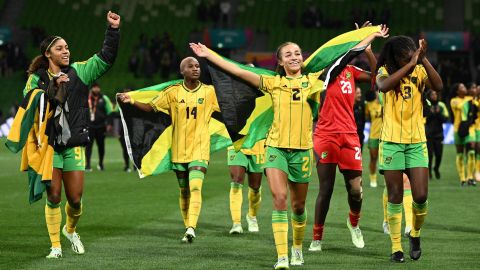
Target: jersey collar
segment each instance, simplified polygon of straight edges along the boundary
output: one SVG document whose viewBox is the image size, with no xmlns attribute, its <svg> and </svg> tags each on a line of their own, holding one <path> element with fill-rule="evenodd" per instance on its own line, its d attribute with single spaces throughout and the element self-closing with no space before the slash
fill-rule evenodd
<svg viewBox="0 0 480 270">
<path fill-rule="evenodd" d="M 202 85 L 202 81 L 201 83 L 200 80 L 198 86 L 194 89 L 190 89 L 185 86 L 185 82 L 183 80 L 182 82 L 182 86 L 187 92 L 191 92 L 192 93 L 198 91 Z"/>
</svg>

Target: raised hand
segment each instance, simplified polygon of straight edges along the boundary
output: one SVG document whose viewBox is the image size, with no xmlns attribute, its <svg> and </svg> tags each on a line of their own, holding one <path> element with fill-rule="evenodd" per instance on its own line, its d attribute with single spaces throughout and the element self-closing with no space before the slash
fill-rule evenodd
<svg viewBox="0 0 480 270">
<path fill-rule="evenodd" d="M 107 20 L 109 24 L 112 28 L 118 28 L 120 24 L 120 16 L 117 14 L 113 12 L 109 11 L 107 14 Z"/>
<path fill-rule="evenodd" d="M 126 93 L 120 93 L 118 94 L 117 95 L 119 100 L 123 103 L 130 103 L 131 101 L 131 100 L 130 96 Z"/>
<path fill-rule="evenodd" d="M 208 48 L 204 45 L 200 43 L 189 43 L 189 45 L 193 52 L 199 57 L 207 57 L 209 53 L 208 50 Z"/>
<path fill-rule="evenodd" d="M 368 26 L 372 26 L 372 23 L 370 21 L 366 21 L 366 23 L 365 21 L 361 27 L 358 27 L 360 26 L 356 23 L 355 22 L 355 26 L 357 30 L 361 28 L 368 27 Z M 370 53 L 372 49 L 371 48 L 371 44 L 369 44 L 365 49 L 365 51 L 369 52 L 370 50 Z"/>
<path fill-rule="evenodd" d="M 376 37 L 388 38 L 389 34 L 388 35 L 389 29 L 385 24 L 382 24 L 381 27 L 381 29 L 377 32 L 375 34 Z"/>
<path fill-rule="evenodd" d="M 427 46 L 427 41 L 424 39 L 420 39 L 419 41 L 419 45 L 420 53 L 419 57 L 421 60 L 426 56 Z"/>
</svg>

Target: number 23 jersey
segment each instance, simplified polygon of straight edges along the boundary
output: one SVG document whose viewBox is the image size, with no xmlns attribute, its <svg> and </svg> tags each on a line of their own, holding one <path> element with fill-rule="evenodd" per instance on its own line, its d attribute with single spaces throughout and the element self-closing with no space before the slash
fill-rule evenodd
<svg viewBox="0 0 480 270">
<path fill-rule="evenodd" d="M 384 119 L 382 128 L 381 139 L 383 141 L 406 144 L 418 143 L 426 141 L 424 120 L 423 119 L 423 111 L 422 94 L 428 78 L 425 68 L 421 65 L 416 65 L 412 72 L 401 79 L 398 87 L 399 91 L 392 90 L 385 93 L 381 93 L 383 101 L 383 115 Z M 389 75 L 385 67 L 381 67 L 378 71 L 377 80 L 382 77 L 388 77 Z"/>
<path fill-rule="evenodd" d="M 196 160 L 209 160 L 210 154 L 210 143 L 209 124 L 213 111 L 220 111 L 213 86 L 200 83 L 195 89 L 191 90 L 185 87 L 183 82 L 171 86 L 163 91 L 149 103 L 155 111 L 168 111 L 172 121 L 173 132 L 171 149 L 172 151 L 172 162 L 177 163 L 187 163 Z"/>
<path fill-rule="evenodd" d="M 315 134 L 348 133 L 357 133 L 357 128 L 355 120 L 353 107 L 355 100 L 355 82 L 362 73 L 366 71 L 351 65 L 347 65 L 335 79 L 335 80 L 328 85 L 325 97 L 322 101 L 322 106 L 319 113 L 319 118 L 315 130 Z"/>
</svg>

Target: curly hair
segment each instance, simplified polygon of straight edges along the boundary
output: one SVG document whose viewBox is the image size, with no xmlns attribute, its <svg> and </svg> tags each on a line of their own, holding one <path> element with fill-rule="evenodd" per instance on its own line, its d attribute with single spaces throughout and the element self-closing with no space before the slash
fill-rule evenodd
<svg viewBox="0 0 480 270">
<path fill-rule="evenodd" d="M 418 50 L 412 38 L 405 36 L 395 36 L 388 39 L 383 47 L 378 60 L 376 68 L 377 72 L 380 67 L 385 66 L 388 73 L 391 74 L 397 71 L 402 67 L 399 62 L 402 60 L 408 60 L 410 52 Z"/>
</svg>

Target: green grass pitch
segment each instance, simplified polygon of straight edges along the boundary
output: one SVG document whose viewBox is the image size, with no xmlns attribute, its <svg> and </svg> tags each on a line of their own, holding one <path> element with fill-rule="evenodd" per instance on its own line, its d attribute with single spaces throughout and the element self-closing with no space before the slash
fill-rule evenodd
<svg viewBox="0 0 480 270">
<path fill-rule="evenodd" d="M 272 201 L 266 179 L 263 179 L 263 200 L 258 218 L 260 227 L 259 234 L 244 233 L 238 236 L 230 236 L 228 232 L 231 226 L 228 198 L 230 183 L 225 151 L 213 155 L 203 188 L 203 206 L 197 230 L 197 238 L 193 244 L 181 244 L 180 240 L 184 232 L 183 224 L 178 207 L 178 187 L 173 173 L 166 174 L 139 180 L 136 174 L 123 172 L 120 146 L 117 139 L 107 139 L 106 170 L 87 173 L 83 198 L 84 212 L 77 229 L 86 248 L 86 254 L 81 256 L 75 255 L 66 239 L 62 235 L 63 258 L 59 260 L 48 260 L 43 257 L 48 254 L 50 245 L 44 218 L 44 198 L 32 205 L 28 205 L 26 175 L 18 171 L 20 155 L 14 155 L 0 146 L 0 178 L 2 187 L 0 191 L 0 269 L 243 269 L 271 269 L 276 259 L 271 226 Z M 460 187 L 456 173 L 454 146 L 445 146 L 442 169 L 442 180 L 431 180 L 429 191 L 429 211 L 422 235 L 423 255 L 419 261 L 407 260 L 406 264 L 396 265 L 389 262 L 390 246 L 389 237 L 382 232 L 382 205 L 383 177 L 379 177 L 379 188 L 370 188 L 368 184 L 368 173 L 364 173 L 364 197 L 362 215 L 360 223 L 366 244 L 364 249 L 356 249 L 351 242 L 349 231 L 345 224 L 348 212 L 343 177 L 338 173 L 335 190 L 326 223 L 322 253 L 311 253 L 307 251 L 311 238 L 314 203 L 319 188 L 317 175 L 312 178 L 307 202 L 308 222 L 304 244 L 305 266 L 290 269 L 453 269 L 478 269 L 478 254 L 480 247 L 479 205 L 480 187 Z M 244 187 L 243 224 L 246 229 L 245 213 L 247 208 L 246 189 Z M 364 167 L 368 168 L 368 151 L 364 151 Z M 404 250 L 408 253 L 408 239 L 402 239 Z M 63 224 L 65 220 L 63 207 L 66 200 L 63 196 L 62 205 Z M 94 154 L 92 167 L 96 167 L 96 154 Z M 291 230 L 289 236 L 291 244 Z"/>
</svg>

